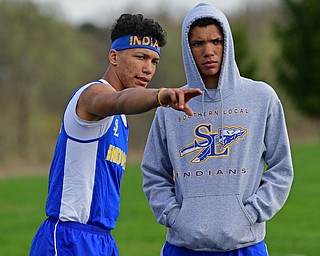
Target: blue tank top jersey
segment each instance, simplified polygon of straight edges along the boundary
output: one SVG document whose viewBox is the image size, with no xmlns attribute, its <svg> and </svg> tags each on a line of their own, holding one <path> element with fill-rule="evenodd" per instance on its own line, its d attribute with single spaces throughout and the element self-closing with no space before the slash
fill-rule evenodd
<svg viewBox="0 0 320 256">
<path fill-rule="evenodd" d="M 110 125 L 102 135 L 93 139 L 84 140 L 72 137 L 67 132 L 63 121 L 58 138 L 53 159 L 50 170 L 48 194 L 46 206 L 46 214 L 50 217 L 56 218 L 62 221 L 72 221 L 100 227 L 106 229 L 114 229 L 116 221 L 119 215 L 120 203 L 120 184 L 126 165 L 128 146 L 128 134 L 129 130 L 127 124 L 123 121 L 124 116 L 118 115 L 109 118 Z"/>
</svg>

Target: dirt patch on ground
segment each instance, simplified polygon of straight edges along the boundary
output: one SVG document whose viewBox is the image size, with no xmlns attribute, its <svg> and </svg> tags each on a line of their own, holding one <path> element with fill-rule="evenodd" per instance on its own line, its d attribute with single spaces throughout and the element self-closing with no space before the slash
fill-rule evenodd
<svg viewBox="0 0 320 256">
<path fill-rule="evenodd" d="M 33 160 L 29 161 L 25 160 L 11 160 L 1 163 L 0 161 L 0 179 L 11 177 L 31 176 L 38 175 L 48 175 L 50 168 L 51 162 L 40 162 Z M 129 148 L 129 152 L 127 161 L 127 165 L 130 164 L 140 164 L 143 152 L 141 151 L 143 150 L 130 150 Z"/>
<path fill-rule="evenodd" d="M 7 163 L 0 166 L 0 179 L 11 177 L 31 176 L 36 175 L 46 175 L 49 173 L 50 163 L 32 163 L 16 161 L 17 162 L 11 163 Z"/>
</svg>

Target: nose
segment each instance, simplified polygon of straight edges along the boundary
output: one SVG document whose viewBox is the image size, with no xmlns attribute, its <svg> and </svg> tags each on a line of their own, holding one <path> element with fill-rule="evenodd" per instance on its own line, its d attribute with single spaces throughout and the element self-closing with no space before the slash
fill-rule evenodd
<svg viewBox="0 0 320 256">
<path fill-rule="evenodd" d="M 146 61 L 143 66 L 142 72 L 146 74 L 151 74 L 155 72 L 155 68 L 152 62 L 150 61 Z"/>
<path fill-rule="evenodd" d="M 203 54 L 205 57 L 209 56 L 213 56 L 217 53 L 215 53 L 215 49 L 214 45 L 213 45 L 209 43 L 208 43 L 204 45 L 203 50 Z"/>
</svg>

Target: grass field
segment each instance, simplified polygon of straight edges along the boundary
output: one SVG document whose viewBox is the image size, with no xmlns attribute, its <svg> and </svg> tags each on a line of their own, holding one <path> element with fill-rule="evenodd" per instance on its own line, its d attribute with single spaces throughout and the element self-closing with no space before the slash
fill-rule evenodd
<svg viewBox="0 0 320 256">
<path fill-rule="evenodd" d="M 320 202 L 319 198 L 320 170 L 320 144 L 309 144 L 307 145 L 295 145 L 292 150 L 295 169 L 295 178 L 291 194 L 284 208 L 268 223 L 266 240 L 271 256 L 316 256 L 320 254 Z M 28 255 L 30 243 L 38 227 L 45 218 L 44 209 L 47 190 L 47 176 L 42 176 L 15 178 L 0 179 L 0 256 L 20 256 Z M 141 188 L 141 176 L 138 165 L 128 165 L 122 184 L 122 193 L 121 214 L 116 229 L 113 233 L 122 256 L 157 256 L 165 239 L 165 229 L 156 223 Z"/>
</svg>

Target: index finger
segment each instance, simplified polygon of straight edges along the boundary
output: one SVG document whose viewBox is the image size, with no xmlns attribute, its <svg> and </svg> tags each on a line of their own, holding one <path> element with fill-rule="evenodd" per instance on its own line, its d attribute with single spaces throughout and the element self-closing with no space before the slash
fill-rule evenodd
<svg viewBox="0 0 320 256">
<path fill-rule="evenodd" d="M 188 102 L 190 99 L 200 95 L 203 93 L 201 89 L 197 88 L 185 88 L 184 90 L 183 88 L 185 95 L 185 102 Z"/>
</svg>

